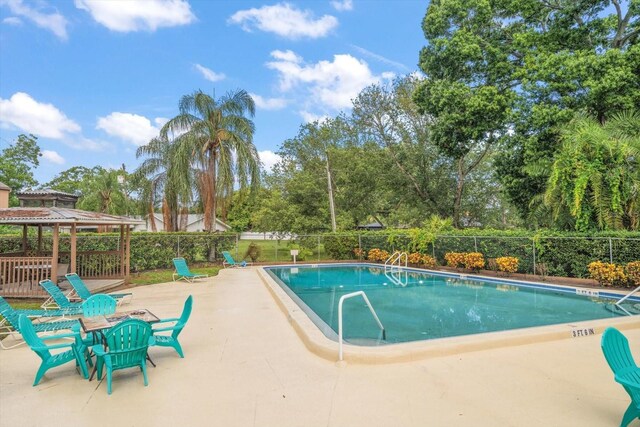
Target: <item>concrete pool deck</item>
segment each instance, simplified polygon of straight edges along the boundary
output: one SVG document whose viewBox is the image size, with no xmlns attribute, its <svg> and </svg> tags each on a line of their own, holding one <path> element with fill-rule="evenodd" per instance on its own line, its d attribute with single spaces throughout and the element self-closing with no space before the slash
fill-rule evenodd
<svg viewBox="0 0 640 427">
<path fill-rule="evenodd" d="M 36 388 L 31 386 L 40 361 L 26 346 L 0 352 L 0 426 L 30 426 L 53 425 L 75 426 L 116 425 L 154 426 L 167 425 L 204 426 L 439 426 L 477 425 L 486 426 L 617 426 L 630 400 L 622 387 L 616 384 L 600 350 L 600 334 L 426 358 L 422 360 L 376 365 L 351 363 L 339 364 L 310 352 L 297 334 L 264 284 L 255 268 L 222 270 L 218 276 L 192 284 L 169 283 L 133 288 L 134 300 L 121 309 L 147 308 L 160 317 L 178 316 L 189 293 L 194 296 L 193 314 L 181 337 L 186 359 L 180 359 L 173 350 L 164 348 L 149 349 L 158 368 L 148 367 L 149 386 L 144 388 L 141 375 L 136 369 L 115 372 L 112 396 L 106 394 L 106 383 L 84 381 L 70 364 L 50 370 Z M 640 325 L 639 321 L 625 332 L 634 353 L 640 357 Z"/>
</svg>

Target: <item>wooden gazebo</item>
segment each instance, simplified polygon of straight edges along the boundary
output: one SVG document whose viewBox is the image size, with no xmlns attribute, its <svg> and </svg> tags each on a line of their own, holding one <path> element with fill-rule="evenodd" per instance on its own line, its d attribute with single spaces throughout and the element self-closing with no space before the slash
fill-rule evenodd
<svg viewBox="0 0 640 427">
<path fill-rule="evenodd" d="M 57 283 L 67 272 L 73 272 L 85 279 L 102 281 L 100 288 L 109 287 L 128 282 L 130 275 L 130 231 L 132 226 L 143 222 L 136 219 L 80 210 L 57 207 L 43 208 L 31 208 L 22 207 L 0 209 L 0 224 L 22 226 L 22 243 L 16 250 L 0 253 L 0 295 L 7 297 L 37 297 L 44 296 L 45 292 L 38 284 L 40 280 L 50 279 Z M 77 251 L 77 230 L 82 227 L 93 228 L 119 228 L 118 250 L 94 251 Z M 60 251 L 61 229 L 69 232 L 69 251 Z M 52 232 L 51 248 L 43 248 L 43 228 L 50 228 Z M 29 245 L 29 227 L 37 228 L 37 245 Z"/>
</svg>

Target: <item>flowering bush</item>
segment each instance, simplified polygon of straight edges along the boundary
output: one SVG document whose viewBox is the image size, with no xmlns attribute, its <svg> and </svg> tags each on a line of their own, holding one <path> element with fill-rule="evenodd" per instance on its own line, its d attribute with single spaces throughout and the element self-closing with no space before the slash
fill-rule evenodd
<svg viewBox="0 0 640 427">
<path fill-rule="evenodd" d="M 378 249 L 379 248 L 374 248 L 370 250 L 369 250 L 368 254 L 367 259 L 374 262 L 383 262 L 387 260 L 385 259 L 388 259 L 390 255 L 387 251 Z"/>
<path fill-rule="evenodd" d="M 626 269 L 626 276 L 631 286 L 640 286 L 640 261 L 635 261 L 633 262 L 629 262 L 626 266 L 625 271 Z"/>
<path fill-rule="evenodd" d="M 616 266 L 615 264 L 605 263 L 598 261 L 588 264 L 588 269 L 591 278 L 597 280 L 601 286 L 610 286 L 617 282 L 623 282 L 626 278 L 622 266 Z"/>
<path fill-rule="evenodd" d="M 360 259 L 364 259 L 365 255 L 365 251 L 363 249 L 359 248 L 356 248 L 352 250 L 356 258 Z"/>
<path fill-rule="evenodd" d="M 463 267 L 465 259 L 465 254 L 463 253 L 450 252 L 445 254 L 445 258 L 447 265 L 447 266 L 455 268 Z"/>
<path fill-rule="evenodd" d="M 510 257 L 499 257 L 495 260 L 498 270 L 510 274 L 516 272 L 518 268 L 519 260 L 517 257 Z"/>
<path fill-rule="evenodd" d="M 485 262 L 483 254 L 478 252 L 473 252 L 464 254 L 464 262 L 465 268 L 477 271 L 485 266 Z"/>
<path fill-rule="evenodd" d="M 437 267 L 436 259 L 431 256 L 427 255 L 422 255 L 420 262 L 424 267 L 433 269 Z"/>
<path fill-rule="evenodd" d="M 419 252 L 415 252 L 408 255 L 408 262 L 411 264 L 420 264 L 422 260 L 422 254 L 418 253 Z"/>
</svg>

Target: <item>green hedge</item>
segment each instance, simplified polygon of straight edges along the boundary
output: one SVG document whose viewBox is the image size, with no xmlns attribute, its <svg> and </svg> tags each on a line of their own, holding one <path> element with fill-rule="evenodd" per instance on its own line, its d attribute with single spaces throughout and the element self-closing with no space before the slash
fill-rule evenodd
<svg viewBox="0 0 640 427">
<path fill-rule="evenodd" d="M 183 257 L 191 262 L 198 262 L 207 261 L 210 252 L 214 254 L 218 260 L 222 260 L 221 251 L 233 249 L 236 241 L 236 234 L 179 233 L 131 233 L 131 271 L 139 271 L 160 268 L 172 268 L 172 259 L 178 256 Z M 77 251 L 109 251 L 118 250 L 120 237 L 119 233 L 106 233 L 94 234 L 78 234 L 77 243 Z M 18 236 L 1 236 L 0 241 L 0 254 L 21 251 L 22 245 L 22 239 Z M 60 239 L 60 252 L 70 251 L 70 236 L 62 235 Z M 52 240 L 51 235 L 47 233 L 43 238 L 43 251 L 50 252 Z M 37 239 L 29 236 L 28 243 L 28 249 L 33 250 L 37 248 Z"/>
<path fill-rule="evenodd" d="M 426 246 L 425 253 L 434 256 L 440 264 L 444 264 L 444 254 L 448 252 L 482 252 L 487 259 L 510 255 L 519 258 L 519 273 L 533 273 L 534 257 L 536 265 L 544 263 L 550 275 L 573 277 L 588 277 L 587 266 L 590 262 L 599 260 L 609 262 L 612 253 L 614 263 L 623 264 L 640 259 L 640 232 L 621 232 L 588 234 L 511 230 L 507 231 L 466 229 L 438 235 L 433 243 Z M 210 253 L 215 253 L 218 260 L 222 251 L 235 249 L 237 234 L 209 234 L 201 233 L 133 233 L 131 239 L 131 266 L 134 271 L 171 267 L 171 258 L 181 256 L 192 262 L 207 261 Z M 374 247 L 391 252 L 395 250 L 412 251 L 411 236 L 404 230 L 349 233 L 328 233 L 318 236 L 300 236 L 295 242 L 303 248 L 316 251 L 320 243 L 329 259 L 339 260 L 355 258 L 353 250 L 359 247 L 366 253 Z M 78 251 L 101 250 L 117 250 L 119 243 L 119 234 L 79 234 Z M 2 235 L 0 239 L 0 253 L 21 251 L 21 237 Z M 61 251 L 69 251 L 69 236 L 63 235 L 61 239 Z M 49 252 L 51 246 L 51 235 L 46 235 L 42 247 Z M 29 248 L 35 248 L 37 244 L 36 238 L 29 235 Z"/>
</svg>

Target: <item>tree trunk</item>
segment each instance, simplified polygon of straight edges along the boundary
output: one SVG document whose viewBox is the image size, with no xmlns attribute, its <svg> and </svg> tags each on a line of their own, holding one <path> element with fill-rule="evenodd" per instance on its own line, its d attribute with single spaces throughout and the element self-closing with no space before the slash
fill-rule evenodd
<svg viewBox="0 0 640 427">
<path fill-rule="evenodd" d="M 454 227 L 458 228 L 462 228 L 462 226 L 460 218 L 461 214 L 461 203 L 464 185 L 465 184 L 466 174 L 464 170 L 464 157 L 460 157 L 457 162 L 458 175 L 454 202 L 453 217 L 453 223 Z"/>
<path fill-rule="evenodd" d="M 156 232 L 157 231 L 157 227 L 154 214 L 154 208 L 153 203 L 149 203 L 148 206 L 148 216 L 151 227 L 152 232 Z"/>
<path fill-rule="evenodd" d="M 331 175 L 328 156 L 327 155 L 326 162 L 326 167 L 328 183 L 329 207 L 330 207 L 331 221 L 332 231 L 336 233 L 336 223 L 335 208 L 333 192 L 332 184 Z"/>
<path fill-rule="evenodd" d="M 172 228 L 172 223 L 173 223 L 171 214 L 169 204 L 166 198 L 163 198 L 162 207 L 163 218 L 164 224 L 164 230 L 167 232 L 173 231 Z"/>
<path fill-rule="evenodd" d="M 217 219 L 217 205 L 216 182 L 216 161 L 217 153 L 213 149 L 209 158 L 209 164 L 211 184 L 211 201 L 212 205 L 211 214 L 211 228 L 207 231 L 216 231 Z"/>
</svg>

